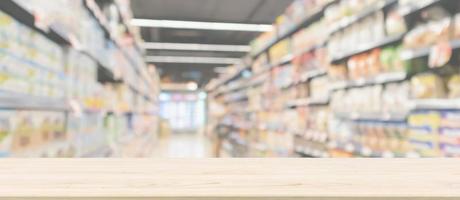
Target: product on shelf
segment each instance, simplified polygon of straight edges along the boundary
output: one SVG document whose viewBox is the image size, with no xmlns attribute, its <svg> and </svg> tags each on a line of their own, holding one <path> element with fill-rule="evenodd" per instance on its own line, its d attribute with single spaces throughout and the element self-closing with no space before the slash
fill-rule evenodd
<svg viewBox="0 0 460 200">
<path fill-rule="evenodd" d="M 329 97 L 329 87 L 328 89 L 329 78 L 326 76 L 321 76 L 323 77 L 314 78 L 310 83 L 310 97 L 311 99 L 320 100 L 327 100 Z"/>
<path fill-rule="evenodd" d="M 302 53 L 304 54 L 300 54 L 295 58 L 293 59 L 292 64 L 294 65 L 294 69 L 296 72 L 294 75 L 294 80 L 299 81 L 306 81 L 309 79 L 313 78 L 314 76 L 321 75 L 322 71 L 326 71 L 326 67 L 327 65 L 325 60 L 327 60 L 325 53 L 325 49 L 319 48 L 314 51 L 308 52 Z"/>
<path fill-rule="evenodd" d="M 140 111 L 144 114 L 152 115 L 156 97 L 150 98 L 158 93 L 158 82 L 155 82 L 156 70 L 149 73 L 142 54 L 133 44 L 122 44 L 118 42 L 126 35 L 118 17 L 114 15 L 114 10 L 110 11 L 109 24 L 104 23 L 102 17 L 94 13 L 99 6 L 88 9 L 86 3 L 95 1 L 72 1 L 62 0 L 50 2 L 17 0 L 12 2 L 18 5 L 18 12 L 5 11 L 0 13 L 0 94 L 9 98 L 18 98 L 17 106 L 11 112 L 1 111 L 0 156 L 47 157 L 67 157 L 84 156 L 86 150 L 100 149 L 102 145 L 107 146 L 107 140 L 110 130 L 102 129 L 105 117 L 114 113 L 120 124 L 128 124 L 129 118 L 126 114 Z M 66 109 L 59 111 L 51 111 L 47 107 L 48 98 L 50 105 L 60 101 Z M 34 24 L 23 20 L 28 16 L 17 16 L 21 11 L 37 17 Z M 127 126 L 120 125 L 119 130 L 125 135 L 133 131 Z M 96 130 L 90 134 L 92 138 L 85 140 L 87 131 Z M 10 109 L 7 102 L 1 102 L 0 109 L 5 105 Z M 62 36 L 58 41 L 53 33 Z M 31 109 L 29 105 L 20 105 L 24 103 L 34 104 Z M 135 116 L 135 121 L 144 119 Z M 151 126 L 156 126 L 154 119 Z M 86 119 L 88 123 L 80 123 Z M 34 111 L 38 106 L 40 111 Z M 125 80 L 121 84 L 118 80 Z"/>
<path fill-rule="evenodd" d="M 344 64 L 340 64 L 338 65 L 330 65 L 328 68 L 327 72 L 329 77 L 332 82 L 344 81 L 348 79 L 348 73 L 347 66 Z"/>
<path fill-rule="evenodd" d="M 400 73 L 398 72 L 412 73 L 416 70 L 411 67 L 410 63 L 402 60 L 400 55 L 402 50 L 400 47 L 396 47 L 390 46 L 382 49 L 382 50 L 378 48 L 373 50 L 368 53 L 359 54 L 350 58 L 347 63 L 349 76 L 348 77 L 352 80 L 367 79 L 374 78 L 382 74 L 389 73 Z"/>
<path fill-rule="evenodd" d="M 257 74 L 261 72 L 268 67 L 268 58 L 267 54 L 262 54 L 254 61 L 251 67 L 254 74 Z"/>
<path fill-rule="evenodd" d="M 365 45 L 375 42 L 381 41 L 385 38 L 384 17 L 383 12 L 378 12 L 373 15 L 362 20 L 362 21 L 352 25 L 352 26 L 345 29 L 332 35 L 328 43 L 329 55 L 333 58 L 340 55 L 342 53 L 352 52 L 362 47 L 360 45 Z M 356 44 L 361 44 L 357 46 Z"/>
<path fill-rule="evenodd" d="M 360 154 L 363 156 L 389 156 L 406 155 L 410 149 L 410 145 L 408 141 L 408 137 L 407 126 L 405 122 L 395 121 L 371 121 L 373 120 L 366 121 L 362 121 L 352 122 L 356 133 L 356 136 L 354 140 L 356 146 L 359 146 L 360 150 Z"/>
<path fill-rule="evenodd" d="M 412 97 L 416 99 L 442 98 L 446 97 L 446 92 L 445 87 L 443 81 L 441 77 L 435 74 L 430 73 L 426 73 L 424 74 L 420 74 L 415 76 L 411 79 L 412 91 Z"/>
<path fill-rule="evenodd" d="M 358 13 L 366 11 L 366 10 L 381 4 L 382 0 L 371 0 L 367 1 L 351 0 L 345 0 L 334 4 L 328 7 L 325 12 L 325 19 L 330 23 L 335 23 L 340 21 L 341 20 L 346 20 L 347 18 L 352 16 Z"/>
<path fill-rule="evenodd" d="M 460 13 L 459 13 L 455 15 L 453 19 L 454 25 L 453 23 L 454 29 L 454 38 L 458 38 L 456 39 L 460 38 Z"/>
<path fill-rule="evenodd" d="M 320 157 L 351 157 L 355 156 L 372 157 L 404 157 L 418 155 L 422 157 L 433 157 L 437 156 L 456 157 L 460 156 L 458 110 L 457 102 L 460 97 L 460 78 L 458 66 L 458 40 L 460 36 L 460 10 L 453 7 L 454 1 L 410 0 L 378 0 L 366 1 L 352 0 L 330 1 L 322 3 L 318 1 L 299 0 L 294 2 L 276 22 L 276 32 L 267 33 L 252 42 L 272 46 L 253 59 L 253 72 L 261 72 L 264 66 L 274 67 L 262 77 L 258 76 L 251 79 L 260 81 L 248 94 L 250 111 L 256 110 L 252 116 L 256 128 L 248 132 L 248 137 L 256 137 L 254 148 L 259 150 L 256 156 L 273 156 L 275 151 L 288 153 L 290 148 L 285 138 L 293 138 L 294 143 L 291 149 L 303 156 Z M 305 21 L 312 14 L 318 14 L 313 21 Z M 235 104 L 235 109 L 246 105 Z M 303 8 L 307 3 L 311 6 Z M 262 49 L 252 49 L 256 52 Z"/>
<path fill-rule="evenodd" d="M 413 151 L 421 156 L 428 156 L 426 157 L 438 156 L 440 155 L 439 148 L 439 129 L 441 121 L 441 116 L 439 112 L 433 111 L 418 111 L 411 114 L 408 119 L 408 123 L 410 127 L 409 140 Z"/>
<path fill-rule="evenodd" d="M 408 81 L 403 81 L 403 82 L 387 84 L 384 89 L 382 96 L 382 105 L 381 105 L 383 114 L 384 113 L 388 113 L 392 114 L 401 115 L 403 116 L 409 112 L 410 99 L 411 89 L 410 85 Z"/>
<path fill-rule="evenodd" d="M 386 16 L 385 27 L 386 33 L 391 36 L 391 35 L 395 35 L 400 34 L 407 32 L 407 25 L 406 25 L 404 17 L 401 14 L 397 9 L 390 11 L 389 13 L 387 17 Z"/>
<path fill-rule="evenodd" d="M 428 47 L 440 41 L 449 41 L 450 39 L 451 21 L 450 17 L 445 19 L 431 22 L 417 27 L 407 33 L 404 39 L 404 48 L 414 49 Z"/>
<path fill-rule="evenodd" d="M 48 39 L 22 24 L 16 21 L 12 17 L 0 12 L 0 21 L 2 21 L 0 28 L 0 37 L 2 37 L 0 47 L 0 54 L 2 65 L 0 72 L 2 75 L 0 82 L 0 89 L 6 91 L 22 94 L 51 98 L 64 98 L 64 92 L 62 86 L 59 82 L 64 80 L 62 75 L 63 69 L 63 49 Z"/>
<path fill-rule="evenodd" d="M 460 157 L 460 113 L 457 109 L 452 111 L 443 111 L 441 114 L 441 126 L 439 132 L 440 149 L 444 156 L 449 156 Z"/>
<path fill-rule="evenodd" d="M 43 146 L 45 146 L 64 142 L 68 137 L 65 130 L 65 117 L 63 113 L 55 112 L 25 111 L 2 111 L 0 112 L 2 123 L 2 131 L 4 134 L 0 143 L 0 155 L 5 156 L 17 156 L 26 157 L 49 156 L 46 147 L 44 150 Z M 52 153 L 57 154 L 57 151 Z"/>
<path fill-rule="evenodd" d="M 460 98 L 460 75 L 456 74 L 458 75 L 454 75 L 449 79 L 448 84 L 449 98 L 453 99 Z"/>
<path fill-rule="evenodd" d="M 411 69 L 409 63 L 402 61 L 401 57 L 402 47 L 400 46 L 391 46 L 389 47 L 383 48 L 380 54 L 380 61 L 383 73 L 384 72 L 411 72 Z"/>
<path fill-rule="evenodd" d="M 275 32 L 273 32 L 269 31 L 271 32 L 266 32 L 262 34 L 257 38 L 251 42 L 250 47 L 251 45 L 251 54 L 253 55 L 260 52 L 260 51 L 268 45 L 268 43 L 272 41 L 276 36 Z"/>
<path fill-rule="evenodd" d="M 305 52 L 311 49 L 315 48 L 324 44 L 327 38 L 327 35 L 323 33 L 323 31 L 326 27 L 325 21 L 322 20 L 314 23 L 306 28 L 301 30 L 293 35 L 292 44 L 293 51 L 294 55 L 297 55 Z"/>
<path fill-rule="evenodd" d="M 271 64 L 275 64 L 280 62 L 280 61 L 291 53 L 291 41 L 288 39 L 284 39 L 286 40 L 281 41 L 269 49 L 269 53 L 270 59 Z"/>
</svg>

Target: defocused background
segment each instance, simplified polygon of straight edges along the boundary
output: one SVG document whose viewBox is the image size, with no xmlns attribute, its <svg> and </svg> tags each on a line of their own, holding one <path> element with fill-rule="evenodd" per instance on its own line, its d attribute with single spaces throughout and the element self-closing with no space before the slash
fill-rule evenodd
<svg viewBox="0 0 460 200">
<path fill-rule="evenodd" d="M 0 6 L 0 157 L 171 157 L 176 158 L 235 157 L 460 157 L 460 1 L 454 0 L 161 0 L 1 0 Z"/>
</svg>

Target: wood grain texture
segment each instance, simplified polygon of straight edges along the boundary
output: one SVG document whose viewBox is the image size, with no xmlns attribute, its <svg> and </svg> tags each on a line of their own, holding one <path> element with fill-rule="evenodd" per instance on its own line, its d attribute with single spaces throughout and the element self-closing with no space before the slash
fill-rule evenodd
<svg viewBox="0 0 460 200">
<path fill-rule="evenodd" d="M 5 159 L 0 161 L 0 199 L 10 199 L 17 200 L 34 198 L 39 199 L 117 199 L 121 200 L 136 199 L 310 199 L 326 200 L 347 199 L 438 199 L 460 199 L 460 159 Z"/>
</svg>

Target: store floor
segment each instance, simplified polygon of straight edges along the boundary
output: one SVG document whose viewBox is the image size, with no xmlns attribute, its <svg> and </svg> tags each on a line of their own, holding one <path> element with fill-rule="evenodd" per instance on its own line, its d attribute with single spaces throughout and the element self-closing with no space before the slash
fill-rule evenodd
<svg viewBox="0 0 460 200">
<path fill-rule="evenodd" d="M 166 137 L 161 138 L 155 145 L 153 149 L 152 157 L 157 158 L 204 158 L 211 157 L 212 153 L 212 146 L 210 140 L 200 133 L 173 133 Z"/>
</svg>

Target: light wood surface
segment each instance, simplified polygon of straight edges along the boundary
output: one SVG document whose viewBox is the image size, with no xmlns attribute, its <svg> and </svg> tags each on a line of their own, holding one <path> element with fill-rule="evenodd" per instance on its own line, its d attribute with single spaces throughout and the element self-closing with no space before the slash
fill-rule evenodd
<svg viewBox="0 0 460 200">
<path fill-rule="evenodd" d="M 343 199 L 439 199 L 460 199 L 460 159 L 5 159 L 0 161 L 0 199 L 20 200 L 25 199 L 117 199 L 121 200 L 140 199 L 306 199 L 330 200 Z"/>
</svg>

